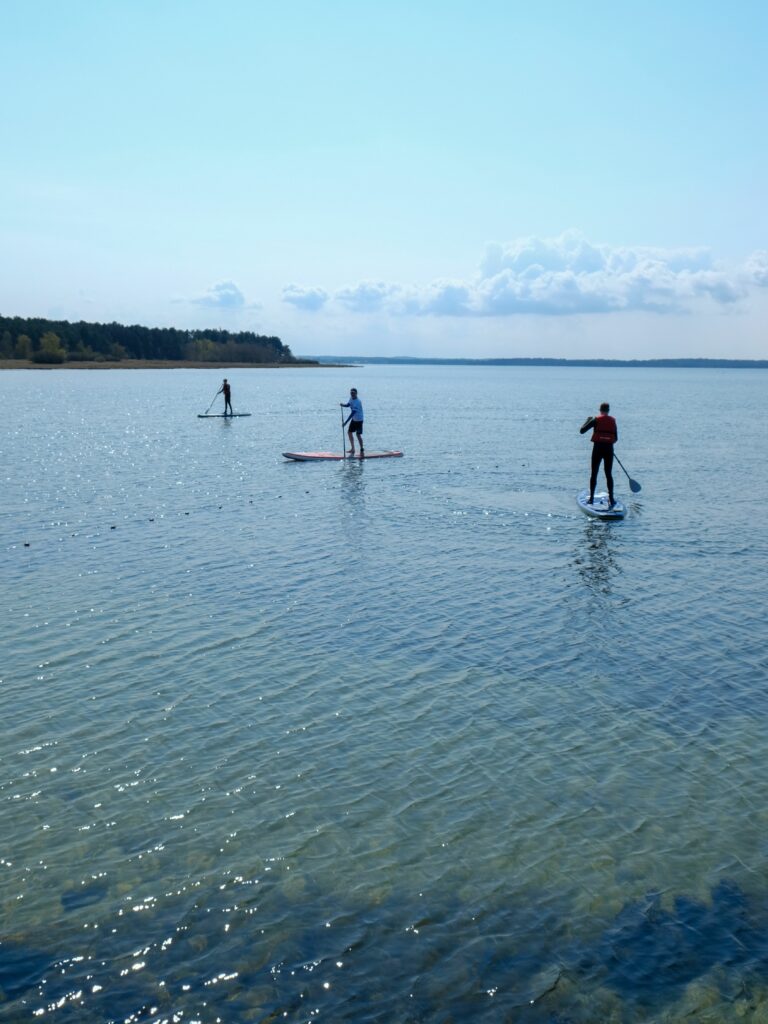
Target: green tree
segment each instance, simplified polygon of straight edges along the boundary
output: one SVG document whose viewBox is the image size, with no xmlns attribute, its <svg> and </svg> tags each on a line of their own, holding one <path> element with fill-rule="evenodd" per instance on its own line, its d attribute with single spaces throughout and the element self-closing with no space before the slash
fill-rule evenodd
<svg viewBox="0 0 768 1024">
<path fill-rule="evenodd" d="M 216 361 L 218 346 L 208 338 L 198 338 L 186 344 L 185 351 L 186 358 L 195 361 Z"/>
<path fill-rule="evenodd" d="M 68 361 L 92 361 L 96 359 L 96 354 L 90 346 L 85 346 L 79 341 L 77 346 L 74 350 L 70 350 L 68 354 Z"/>
<path fill-rule="evenodd" d="M 55 332 L 49 331 L 41 336 L 39 349 L 33 353 L 32 358 L 34 362 L 44 364 L 58 364 L 63 363 L 66 359 L 67 353 L 61 344 L 59 336 Z"/>
<path fill-rule="evenodd" d="M 29 359 L 32 347 L 31 339 L 25 334 L 19 334 L 15 344 L 15 357 L 18 359 Z"/>
<path fill-rule="evenodd" d="M 13 338 L 9 330 L 5 330 L 0 337 L 0 357 L 7 358 L 13 358 L 14 352 L 14 347 Z"/>
</svg>

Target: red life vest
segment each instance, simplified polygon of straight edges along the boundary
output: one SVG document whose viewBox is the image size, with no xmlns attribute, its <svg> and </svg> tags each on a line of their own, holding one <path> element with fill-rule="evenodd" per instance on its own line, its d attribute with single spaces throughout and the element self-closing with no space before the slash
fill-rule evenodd
<svg viewBox="0 0 768 1024">
<path fill-rule="evenodd" d="M 611 416 L 606 414 L 602 414 L 595 418 L 593 434 L 591 439 L 593 443 L 607 443 L 612 444 L 617 442 L 617 425 L 615 419 Z"/>
</svg>

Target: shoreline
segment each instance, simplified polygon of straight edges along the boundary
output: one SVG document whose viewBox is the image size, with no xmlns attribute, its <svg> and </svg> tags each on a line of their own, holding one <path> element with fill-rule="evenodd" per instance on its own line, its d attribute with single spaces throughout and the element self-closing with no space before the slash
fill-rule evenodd
<svg viewBox="0 0 768 1024">
<path fill-rule="evenodd" d="M 468 367 L 506 366 L 544 368 L 558 367 L 597 368 L 730 369 L 768 369 L 768 360 L 715 357 L 695 357 L 632 359 L 571 359 L 552 357 L 503 357 L 480 359 L 453 357 L 425 357 L 351 356 L 345 357 L 321 355 L 314 357 L 319 361 L 346 358 L 356 365 L 446 365 Z"/>
<path fill-rule="evenodd" d="M 310 368 L 346 368 L 351 364 L 339 363 L 322 363 L 313 360 L 299 361 L 288 363 L 268 363 L 218 362 L 126 359 L 119 361 L 70 361 L 54 364 L 46 364 L 36 363 L 30 360 L 20 360 L 0 359 L 0 370 L 60 370 L 77 369 L 84 370 L 145 369 L 283 369 Z"/>
</svg>

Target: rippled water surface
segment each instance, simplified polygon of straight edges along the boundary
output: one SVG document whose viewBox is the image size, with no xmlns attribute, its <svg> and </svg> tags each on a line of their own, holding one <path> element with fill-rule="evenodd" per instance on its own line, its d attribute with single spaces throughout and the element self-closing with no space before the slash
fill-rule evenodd
<svg viewBox="0 0 768 1024">
<path fill-rule="evenodd" d="M 768 657 L 765 638 L 768 375 L 755 371 L 367 366 L 361 369 L 231 370 L 234 405 L 251 419 L 199 420 L 224 375 L 218 371 L 15 371 L 3 373 L 2 613 L 0 781 L 0 1020 L 236 1022 L 592 1022 L 768 1020 Z M 574 501 L 588 474 L 589 444 L 577 427 L 606 398 L 620 423 L 619 456 L 643 490 L 634 496 L 617 466 L 617 490 L 630 504 L 626 521 L 606 524 L 584 519 Z M 339 402 L 355 384 L 365 405 L 367 446 L 405 449 L 406 458 L 366 463 L 288 464 L 284 449 L 341 447 Z"/>
</svg>

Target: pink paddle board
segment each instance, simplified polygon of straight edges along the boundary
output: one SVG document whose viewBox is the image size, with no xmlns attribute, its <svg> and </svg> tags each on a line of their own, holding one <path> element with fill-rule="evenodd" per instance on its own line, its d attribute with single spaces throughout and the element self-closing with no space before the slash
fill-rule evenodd
<svg viewBox="0 0 768 1024">
<path fill-rule="evenodd" d="M 288 459 L 296 461 L 345 461 L 345 455 L 334 452 L 319 452 L 284 452 L 283 456 Z M 399 451 L 365 451 L 364 460 L 384 458 L 399 457 L 403 457 L 403 452 Z M 346 460 L 359 460 L 359 456 L 346 455 Z"/>
</svg>

